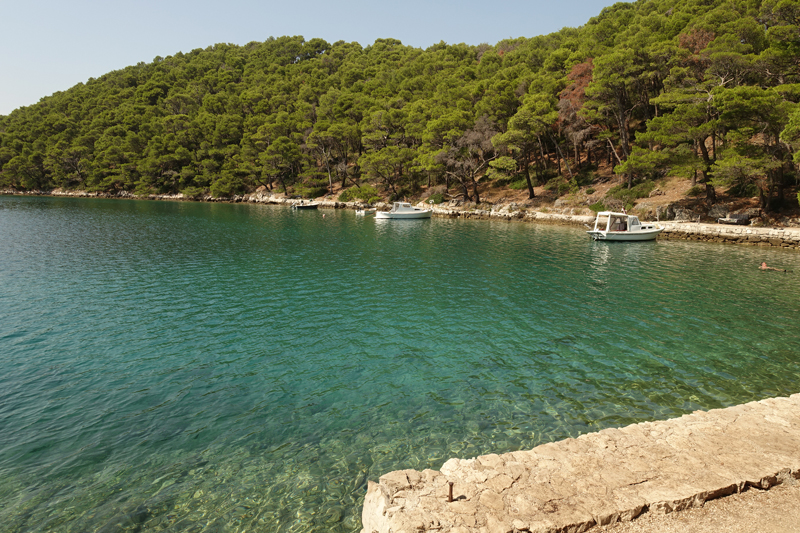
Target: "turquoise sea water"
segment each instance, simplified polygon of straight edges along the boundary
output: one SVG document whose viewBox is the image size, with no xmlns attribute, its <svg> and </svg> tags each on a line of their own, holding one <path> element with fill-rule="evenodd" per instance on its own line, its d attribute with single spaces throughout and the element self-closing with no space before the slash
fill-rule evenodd
<svg viewBox="0 0 800 533">
<path fill-rule="evenodd" d="M 800 380 L 800 254 L 778 250 L 670 241 L 628 244 L 591 242 L 580 229 L 512 223 L 445 220 L 379 221 L 343 211 L 296 212 L 271 206 L 9 197 L 0 197 L 0 531 L 337 531 L 358 531 L 366 482 L 397 468 L 439 468 L 446 458 L 508 452 L 605 428 L 798 392 Z M 790 275 L 756 270 L 761 260 L 796 271 Z"/>
</svg>

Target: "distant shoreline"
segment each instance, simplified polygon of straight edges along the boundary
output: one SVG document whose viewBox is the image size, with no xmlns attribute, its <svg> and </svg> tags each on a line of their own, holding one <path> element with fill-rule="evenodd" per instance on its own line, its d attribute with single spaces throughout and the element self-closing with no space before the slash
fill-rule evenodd
<svg viewBox="0 0 800 533">
<path fill-rule="evenodd" d="M 659 236 L 658 240 L 683 240 L 712 242 L 800 250 L 800 228 L 755 227 L 680 221 L 659 221 L 665 229 Z M 457 218 L 483 220 L 501 220 L 565 226 L 584 226 L 593 223 L 595 216 L 576 213 L 580 209 L 570 208 L 561 209 L 555 208 L 538 211 L 518 207 L 513 203 L 492 205 L 487 209 L 467 208 L 446 204 L 428 206 L 433 212 L 433 216 L 441 218 Z M 6 189 L 0 191 L 1 196 L 35 196 L 170 201 L 218 203 L 242 203 L 290 206 L 299 200 L 280 195 L 261 192 L 216 198 L 209 195 L 200 197 L 187 197 L 182 194 L 153 194 L 141 196 L 125 191 L 117 193 L 93 192 L 79 190 L 19 191 Z M 355 210 L 368 206 L 362 202 L 344 202 L 328 199 L 316 200 L 322 208 Z M 388 208 L 391 204 L 379 202 L 372 207 Z"/>
</svg>

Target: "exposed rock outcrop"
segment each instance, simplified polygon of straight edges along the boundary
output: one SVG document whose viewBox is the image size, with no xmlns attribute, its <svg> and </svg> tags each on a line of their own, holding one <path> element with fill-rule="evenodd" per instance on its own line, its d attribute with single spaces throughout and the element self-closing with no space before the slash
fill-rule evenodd
<svg viewBox="0 0 800 533">
<path fill-rule="evenodd" d="M 466 459 L 450 459 L 437 471 L 402 470 L 383 475 L 378 483 L 369 482 L 363 510 L 363 533 L 414 533 L 424 531 L 449 533 L 583 532 L 596 525 L 630 520 L 645 512 L 665 513 L 702 505 L 706 501 L 754 487 L 764 489 L 780 483 L 796 483 L 800 475 L 800 393 L 787 398 L 775 398 L 707 412 L 700 411 L 671 420 L 641 423 L 618 429 L 610 429 L 536 447 L 531 450 Z M 449 501 L 450 482 L 453 486 L 453 502 Z"/>
<path fill-rule="evenodd" d="M 800 228 L 735 226 L 716 224 L 664 222 L 660 224 L 666 229 L 659 235 L 659 239 L 670 239 L 693 240 L 737 244 L 754 245 L 768 247 L 776 247 L 796 249 L 800 248 Z"/>
</svg>

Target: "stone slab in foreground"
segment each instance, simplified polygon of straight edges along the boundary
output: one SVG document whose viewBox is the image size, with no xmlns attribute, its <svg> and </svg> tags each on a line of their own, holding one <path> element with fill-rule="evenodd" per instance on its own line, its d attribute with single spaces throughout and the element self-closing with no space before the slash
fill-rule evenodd
<svg viewBox="0 0 800 533">
<path fill-rule="evenodd" d="M 765 489 L 779 483 L 800 480 L 800 393 L 787 398 L 768 399 L 724 409 L 696 413 L 665 421 L 639 423 L 618 429 L 608 429 L 518 452 L 447 461 L 439 471 L 396 470 L 381 477 L 379 483 L 369 482 L 363 513 L 363 533 L 415 533 L 421 531 L 461 533 L 582 532 L 594 526 L 633 519 L 644 512 L 669 512 L 702 505 L 705 501 L 738 492 L 749 486 Z M 448 503 L 449 482 L 453 483 L 453 502 Z"/>
</svg>

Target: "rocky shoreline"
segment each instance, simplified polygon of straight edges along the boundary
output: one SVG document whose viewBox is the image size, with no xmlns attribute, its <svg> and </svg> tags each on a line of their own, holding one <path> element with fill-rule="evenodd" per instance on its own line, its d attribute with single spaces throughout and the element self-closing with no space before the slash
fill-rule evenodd
<svg viewBox="0 0 800 533">
<path fill-rule="evenodd" d="M 438 470 L 405 470 L 386 473 L 377 483 L 369 481 L 363 509 L 363 533 L 435 531 L 441 533 L 541 533 L 582 532 L 598 526 L 633 520 L 644 513 L 663 514 L 702 506 L 707 501 L 755 488 L 764 490 L 779 484 L 796 485 L 800 479 L 800 459 L 796 453 L 800 446 L 800 393 L 787 397 L 767 399 L 722 409 L 695 412 L 675 419 L 635 424 L 621 428 L 612 428 L 540 446 L 527 451 L 485 455 L 472 459 L 450 459 Z"/>
<path fill-rule="evenodd" d="M 669 239 L 713 242 L 800 250 L 800 228 L 775 226 L 770 227 L 750 225 L 744 226 L 694 222 L 697 218 L 696 213 L 678 209 L 668 213 L 677 219 L 659 222 L 665 228 L 658 239 Z M 421 207 L 431 208 L 435 217 L 486 220 L 500 220 L 528 222 L 542 224 L 584 226 L 594 223 L 594 216 L 588 209 L 571 207 L 531 209 L 513 203 L 492 205 L 486 210 L 457 201 L 431 206 L 423 203 L 417 204 Z M 109 193 L 54 189 L 49 191 L 30 191 L 0 190 L 0 194 L 88 198 L 133 199 L 172 201 L 189 201 L 291 205 L 298 201 L 283 195 L 260 191 L 250 194 L 225 198 L 215 198 L 210 195 L 192 198 L 179 194 L 167 194 L 138 196 L 126 191 Z M 367 206 L 360 202 L 342 202 L 330 199 L 317 200 L 320 207 L 335 209 L 359 209 Z M 383 202 L 372 205 L 380 209 L 387 208 L 391 205 Z M 713 214 L 723 216 L 728 213 L 721 209 Z"/>
</svg>

